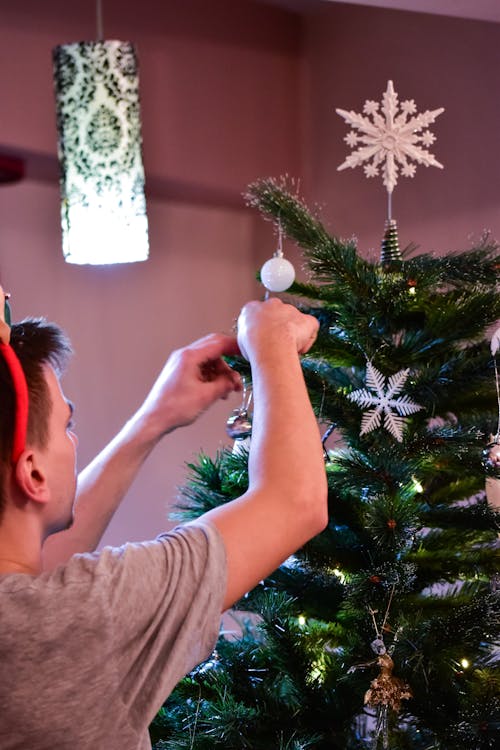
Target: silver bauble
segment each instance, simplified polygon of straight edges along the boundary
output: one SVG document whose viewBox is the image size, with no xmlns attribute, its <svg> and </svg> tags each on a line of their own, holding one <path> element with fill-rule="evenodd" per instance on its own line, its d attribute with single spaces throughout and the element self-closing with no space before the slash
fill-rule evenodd
<svg viewBox="0 0 500 750">
<path fill-rule="evenodd" d="M 252 431 L 252 422 L 246 410 L 239 409 L 235 409 L 226 422 L 226 430 L 228 435 L 233 439 L 243 439 L 249 437 Z"/>
</svg>

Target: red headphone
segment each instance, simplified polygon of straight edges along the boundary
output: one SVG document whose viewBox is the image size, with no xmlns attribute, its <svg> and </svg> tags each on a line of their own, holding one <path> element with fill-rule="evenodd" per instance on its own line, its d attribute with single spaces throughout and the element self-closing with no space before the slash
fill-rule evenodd
<svg viewBox="0 0 500 750">
<path fill-rule="evenodd" d="M 15 407 L 14 428 L 12 452 L 12 461 L 15 465 L 26 446 L 29 400 L 26 378 L 20 362 L 14 350 L 10 344 L 10 310 L 8 299 L 10 295 L 6 295 L 0 286 L 0 352 L 10 372 L 15 396 Z"/>
</svg>

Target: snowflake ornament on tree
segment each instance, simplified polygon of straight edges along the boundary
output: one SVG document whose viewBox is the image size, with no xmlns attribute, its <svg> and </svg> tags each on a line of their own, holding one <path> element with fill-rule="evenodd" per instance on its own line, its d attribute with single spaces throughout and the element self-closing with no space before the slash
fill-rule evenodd
<svg viewBox="0 0 500 750">
<path fill-rule="evenodd" d="M 434 143 L 435 137 L 427 128 L 443 112 L 444 108 L 417 114 L 414 100 L 398 101 L 398 95 L 394 90 L 393 83 L 390 79 L 382 99 L 382 104 L 368 99 L 363 108 L 364 115 L 341 109 L 335 110 L 353 128 L 344 139 L 351 148 L 356 148 L 337 169 L 340 171 L 349 167 L 353 168 L 365 164 L 364 169 L 366 177 L 376 177 L 379 173 L 379 167 L 382 167 L 383 182 L 390 196 L 393 192 L 400 171 L 404 177 L 413 177 L 417 168 L 411 161 L 428 166 L 444 167 L 427 149 Z"/>
<path fill-rule="evenodd" d="M 357 390 L 348 395 L 349 400 L 353 401 L 363 408 L 371 406 L 375 407 L 364 414 L 362 419 L 360 435 L 366 434 L 380 426 L 382 414 L 385 416 L 383 426 L 401 443 L 403 439 L 404 417 L 417 412 L 423 408 L 414 402 L 407 396 L 397 396 L 402 389 L 409 375 L 409 369 L 402 370 L 388 378 L 387 387 L 385 376 L 376 369 L 369 361 L 367 364 L 366 383 L 370 390 L 364 389 Z"/>
</svg>

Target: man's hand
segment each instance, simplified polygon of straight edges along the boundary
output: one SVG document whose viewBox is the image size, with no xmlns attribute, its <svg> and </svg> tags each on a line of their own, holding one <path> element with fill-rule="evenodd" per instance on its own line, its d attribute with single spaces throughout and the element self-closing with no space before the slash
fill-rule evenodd
<svg viewBox="0 0 500 750">
<path fill-rule="evenodd" d="M 238 342 L 242 355 L 247 359 L 251 360 L 252 356 L 266 350 L 274 342 L 281 342 L 288 339 L 300 355 L 307 352 L 315 341 L 319 327 L 317 319 L 310 315 L 304 314 L 291 305 L 285 304 L 277 298 L 272 298 L 264 302 L 251 302 L 245 305 L 238 320 Z"/>
<path fill-rule="evenodd" d="M 170 356 L 139 412 L 140 416 L 156 422 L 159 437 L 178 427 L 191 423 L 215 401 L 227 398 L 232 392 L 241 390 L 242 386 L 239 374 L 232 370 L 221 357 L 235 355 L 240 353 L 236 338 L 219 334 L 211 334 L 185 347 L 173 352 Z"/>
</svg>

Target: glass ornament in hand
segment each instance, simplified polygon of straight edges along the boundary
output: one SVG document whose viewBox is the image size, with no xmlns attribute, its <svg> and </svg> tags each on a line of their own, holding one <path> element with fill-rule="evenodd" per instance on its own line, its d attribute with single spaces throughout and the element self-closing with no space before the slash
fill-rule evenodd
<svg viewBox="0 0 500 750">
<path fill-rule="evenodd" d="M 228 419 L 226 425 L 226 430 L 229 436 L 234 439 L 245 439 L 251 435 L 252 427 L 252 422 L 246 411 L 238 408 L 234 410 L 232 415 Z"/>
<path fill-rule="evenodd" d="M 286 290 L 291 286 L 295 279 L 295 269 L 291 262 L 284 258 L 282 246 L 282 230 L 280 225 L 278 231 L 278 247 L 273 257 L 266 261 L 262 267 L 260 273 L 261 281 L 268 291 L 273 292 L 282 292 Z"/>
<path fill-rule="evenodd" d="M 252 398 L 252 391 L 246 384 L 243 380 L 243 393 L 241 406 L 236 408 L 229 417 L 226 423 L 226 432 L 233 440 L 245 440 L 251 436 L 252 428 L 252 420 L 249 414 L 249 409 Z"/>
</svg>

